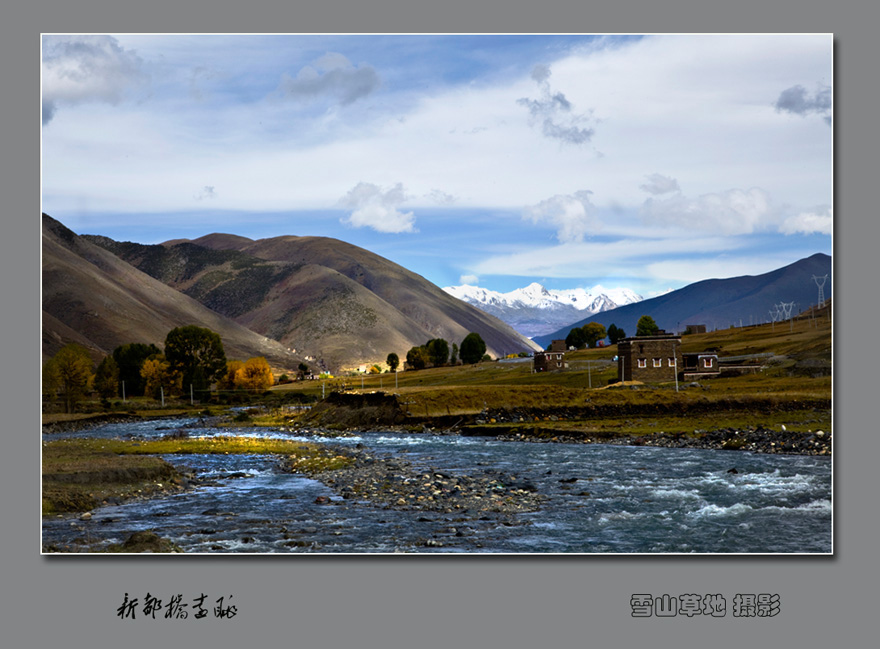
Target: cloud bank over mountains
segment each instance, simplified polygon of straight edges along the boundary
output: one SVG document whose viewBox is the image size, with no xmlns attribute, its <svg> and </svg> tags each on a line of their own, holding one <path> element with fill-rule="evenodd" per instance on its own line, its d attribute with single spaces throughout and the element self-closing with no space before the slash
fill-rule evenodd
<svg viewBox="0 0 880 649">
<path fill-rule="evenodd" d="M 243 222 L 257 236 L 300 234 L 342 235 L 388 255 L 444 286 L 471 275 L 507 290 L 546 278 L 576 278 L 589 284 L 625 282 L 646 295 L 686 276 L 692 282 L 733 256 L 768 269 L 832 246 L 832 38 L 826 35 L 530 36 L 328 36 L 130 35 L 46 36 L 42 39 L 43 208 L 80 231 L 92 231 L 123 240 L 150 235 L 123 231 L 148 213 L 155 241 L 213 231 L 218 220 Z"/>
</svg>

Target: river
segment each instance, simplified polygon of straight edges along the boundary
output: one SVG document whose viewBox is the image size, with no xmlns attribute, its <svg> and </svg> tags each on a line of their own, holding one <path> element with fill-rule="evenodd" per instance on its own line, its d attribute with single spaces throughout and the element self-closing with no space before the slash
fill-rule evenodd
<svg viewBox="0 0 880 649">
<path fill-rule="evenodd" d="M 405 458 L 411 465 L 465 475 L 474 471 L 512 473 L 534 484 L 546 499 L 538 511 L 515 514 L 485 513 L 474 515 L 393 509 L 341 497 L 319 481 L 283 471 L 277 457 L 233 455 L 165 455 L 167 461 L 209 483 L 193 489 L 148 500 L 96 508 L 89 521 L 70 516 L 43 517 L 43 544 L 74 551 L 89 544 L 122 543 L 132 532 L 150 529 L 191 553 L 510 553 L 640 553 L 648 554 L 709 553 L 832 553 L 832 466 L 830 457 L 759 454 L 739 451 L 500 441 L 492 438 L 376 432 L 349 437 L 304 440 L 365 448 L 379 456 Z M 190 420 L 112 424 L 66 436 L 129 437 L 160 437 L 174 427 L 195 424 Z M 236 434 L 300 439 L 286 432 L 200 428 L 189 428 L 191 436 Z"/>
</svg>

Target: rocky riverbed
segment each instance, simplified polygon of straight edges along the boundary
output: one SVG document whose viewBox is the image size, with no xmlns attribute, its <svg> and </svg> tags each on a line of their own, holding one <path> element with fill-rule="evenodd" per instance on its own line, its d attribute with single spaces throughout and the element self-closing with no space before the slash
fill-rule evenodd
<svg viewBox="0 0 880 649">
<path fill-rule="evenodd" d="M 731 428 L 709 431 L 696 431 L 693 435 L 660 432 L 650 435 L 639 436 L 619 435 L 611 437 L 592 436 L 588 434 L 561 434 L 546 430 L 534 434 L 526 433 L 504 433 L 497 435 L 498 439 L 514 441 L 535 442 L 596 443 L 635 446 L 653 446 L 669 448 L 692 448 L 749 451 L 759 453 L 814 455 L 832 455 L 832 434 L 820 431 L 806 433 L 779 431 L 757 427 L 743 430 Z"/>
<path fill-rule="evenodd" d="M 294 460 L 290 470 L 302 472 L 330 487 L 344 499 L 366 500 L 391 509 L 412 509 L 449 513 L 480 512 L 515 513 L 538 510 L 544 497 L 537 493 L 538 489 L 533 483 L 508 472 L 499 472 L 490 469 L 468 475 L 456 475 L 433 467 L 419 468 L 400 458 L 377 456 L 360 449 L 342 451 L 355 460 L 349 467 L 331 471 L 315 472 L 300 469 Z"/>
</svg>

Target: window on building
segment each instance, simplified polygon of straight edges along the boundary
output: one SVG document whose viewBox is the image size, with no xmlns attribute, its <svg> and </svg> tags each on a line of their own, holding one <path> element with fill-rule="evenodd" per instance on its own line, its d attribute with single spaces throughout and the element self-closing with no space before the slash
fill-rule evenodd
<svg viewBox="0 0 880 649">
<path fill-rule="evenodd" d="M 647 367 L 647 363 L 646 359 L 642 358 L 641 358 L 639 359 L 638 360 L 638 367 L 641 368 L 645 368 Z"/>
<path fill-rule="evenodd" d="M 713 362 L 711 358 L 704 358 L 703 360 L 703 364 L 704 368 L 712 368 L 713 364 Z"/>
<path fill-rule="evenodd" d="M 653 366 L 654 368 L 658 368 L 662 367 L 662 359 L 658 358 L 654 358 L 653 361 Z"/>
<path fill-rule="evenodd" d="M 668 367 L 675 367 L 676 365 L 675 359 L 673 358 L 668 358 Z"/>
</svg>

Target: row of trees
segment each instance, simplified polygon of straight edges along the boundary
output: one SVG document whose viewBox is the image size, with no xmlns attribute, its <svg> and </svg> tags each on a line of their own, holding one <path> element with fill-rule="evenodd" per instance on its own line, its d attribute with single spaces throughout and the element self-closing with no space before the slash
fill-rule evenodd
<svg viewBox="0 0 880 649">
<path fill-rule="evenodd" d="M 221 389 L 265 390 L 274 383 L 273 375 L 266 358 L 256 357 L 245 361 L 227 360 L 220 336 L 209 329 L 191 325 L 172 329 L 166 336 L 164 353 L 154 344 L 132 343 L 119 346 L 109 355 L 103 358 L 95 370 L 89 351 L 77 344 L 66 345 L 45 364 L 43 374 L 43 391 L 47 394 L 61 394 L 66 412 L 71 412 L 77 402 L 93 390 L 103 399 L 133 396 L 180 396 L 186 387 L 196 391 L 205 391 L 214 383 Z"/>
<path fill-rule="evenodd" d="M 454 365 L 458 363 L 459 357 L 463 364 L 474 364 L 480 362 L 485 356 L 487 348 L 486 344 L 478 333 L 470 332 L 462 341 L 460 346 L 454 342 L 451 347 L 446 340 L 441 338 L 431 339 L 423 345 L 413 347 L 407 352 L 406 359 L 407 367 L 413 369 L 423 369 L 429 365 L 439 367 L 448 364 Z M 396 371 L 400 364 L 400 360 L 396 353 L 392 353 L 387 356 L 386 362 L 392 371 Z"/>
<path fill-rule="evenodd" d="M 625 331 L 614 324 L 610 324 L 607 329 L 602 324 L 595 322 L 590 322 L 580 327 L 572 328 L 565 340 L 567 347 L 579 348 L 586 346 L 593 348 L 597 346 L 598 342 L 607 337 L 610 344 L 614 345 L 626 337 Z M 658 333 L 659 327 L 651 316 L 643 315 L 637 322 L 636 336 L 650 336 Z"/>
</svg>

